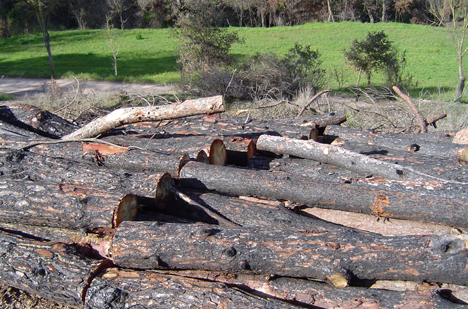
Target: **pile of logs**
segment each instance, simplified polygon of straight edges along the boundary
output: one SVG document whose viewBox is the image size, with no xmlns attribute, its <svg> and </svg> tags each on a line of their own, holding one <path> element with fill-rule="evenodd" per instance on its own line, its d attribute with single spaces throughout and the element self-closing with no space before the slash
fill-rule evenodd
<svg viewBox="0 0 468 309">
<path fill-rule="evenodd" d="M 344 111 L 317 116 L 265 121 L 247 119 L 223 114 L 223 99 L 219 96 L 160 106 L 120 109 L 81 127 L 44 110 L 24 105 L 0 106 L 0 282 L 72 307 L 86 308 L 463 308 L 468 304 L 447 287 L 468 286 L 468 176 L 466 145 L 452 143 L 453 133 L 377 134 L 339 126 L 347 120 Z M 383 282 L 414 282 L 415 289 L 390 290 L 381 287 Z M 379 223 L 381 230 L 372 230 L 373 223 Z"/>
</svg>

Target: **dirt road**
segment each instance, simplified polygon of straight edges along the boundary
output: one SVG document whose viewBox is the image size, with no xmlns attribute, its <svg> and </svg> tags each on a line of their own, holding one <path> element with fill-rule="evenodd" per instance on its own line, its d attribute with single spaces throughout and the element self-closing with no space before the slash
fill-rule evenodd
<svg viewBox="0 0 468 309">
<path fill-rule="evenodd" d="M 177 93 L 177 87 L 170 85 L 138 84 L 134 84 L 119 82 L 93 81 L 78 81 L 74 79 L 57 79 L 54 83 L 64 91 L 77 89 L 79 86 L 83 91 L 104 92 L 113 92 L 123 90 L 123 91 L 145 93 L 160 94 Z M 51 79 L 38 79 L 16 78 L 4 78 L 0 78 L 0 93 L 6 93 L 18 96 L 29 94 L 43 93 L 51 86 Z"/>
</svg>

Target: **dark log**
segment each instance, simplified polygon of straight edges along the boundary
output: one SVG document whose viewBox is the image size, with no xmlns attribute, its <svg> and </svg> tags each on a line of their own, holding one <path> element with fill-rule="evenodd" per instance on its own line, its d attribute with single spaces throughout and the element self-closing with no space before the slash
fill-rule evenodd
<svg viewBox="0 0 468 309">
<path fill-rule="evenodd" d="M 0 106 L 0 120 L 15 126 L 38 134 L 45 137 L 54 138 L 59 138 L 78 129 L 78 126 L 56 115 L 37 107 L 25 104 L 21 104 L 17 105 L 8 105 Z"/>
<path fill-rule="evenodd" d="M 132 194 L 151 199 L 154 207 L 162 209 L 171 201 L 172 195 L 170 190 L 173 182 L 171 176 L 167 173 L 145 174 L 147 173 L 129 172 L 123 169 L 113 168 L 111 169 L 104 166 L 94 166 L 78 162 L 70 161 L 65 159 L 43 156 L 36 153 L 21 151 L 10 151 L 0 150 L 0 173 L 14 179 L 26 179 L 34 181 L 44 181 L 86 187 L 88 186 L 105 190 L 109 190 L 126 194 Z"/>
<path fill-rule="evenodd" d="M 91 187 L 85 187 L 40 181 L 15 180 L 2 177 L 0 181 L 0 200 L 0 221 L 7 223 L 12 223 L 76 229 L 83 229 L 88 232 L 98 228 L 116 228 L 123 220 L 133 220 L 137 214 L 138 205 L 136 196 L 130 194 L 126 195 L 116 192 L 99 190 Z"/>
<path fill-rule="evenodd" d="M 373 280 L 404 280 L 451 283 L 464 285 L 468 283 L 468 257 L 466 243 L 462 236 L 410 236 L 390 237 L 344 230 L 336 230 L 324 233 L 313 233 L 301 232 L 296 229 L 267 229 L 231 227 L 227 228 L 210 225 L 192 225 L 149 222 L 127 222 L 122 223 L 117 230 L 111 248 L 112 258 L 116 266 L 127 268 L 148 269 L 186 269 L 237 272 L 246 272 L 295 277 L 304 277 L 322 280 L 332 280 L 332 276 Z"/>
<path fill-rule="evenodd" d="M 239 195 L 247 195 L 293 201 L 304 205 L 370 214 L 388 218 L 396 218 L 441 224 L 458 227 L 468 227 L 468 212 L 466 211 L 467 203 L 465 199 L 449 198 L 435 198 L 430 195 L 422 195 L 411 192 L 397 192 L 385 190 L 378 190 L 346 183 L 335 183 L 315 180 L 309 177 L 300 176 L 279 172 L 274 173 L 263 171 L 244 170 L 237 168 L 216 166 L 195 162 L 189 162 L 182 168 L 179 183 L 183 186 L 201 189 L 205 189 Z"/>
<path fill-rule="evenodd" d="M 40 135 L 25 129 L 19 128 L 19 127 L 0 120 L 0 133 L 5 136 L 16 136 L 22 137 L 37 138 L 43 138 Z"/>
<path fill-rule="evenodd" d="M 452 144 L 453 135 L 441 133 L 413 134 L 399 134 L 395 133 L 387 134 L 375 134 L 368 131 L 363 131 L 355 129 L 331 125 L 325 131 L 326 136 L 334 136 L 351 143 L 364 143 L 401 151 L 411 151 L 416 154 L 439 157 L 442 158 L 455 159 L 460 149 L 462 149 L 464 145 Z"/>
<path fill-rule="evenodd" d="M 85 308 L 204 308 L 298 308 L 297 306 L 274 299 L 262 298 L 245 292 L 238 288 L 226 284 L 178 276 L 147 271 L 123 270 L 115 268 L 107 269 L 93 280 L 86 296 Z"/>
<path fill-rule="evenodd" d="M 146 271 L 151 273 L 155 272 L 211 281 L 220 282 L 244 289 L 248 288 L 251 294 L 261 294 L 265 297 L 280 299 L 306 307 L 321 308 L 387 308 L 423 308 L 429 304 L 437 308 L 461 308 L 462 305 L 451 302 L 441 296 L 442 292 L 435 287 L 430 289 L 422 285 L 416 285 L 415 290 L 399 291 L 360 287 L 337 288 L 324 283 L 311 280 L 293 278 L 246 274 L 237 273 L 235 274 L 223 272 L 190 270 L 180 270 L 178 271 Z"/>
<path fill-rule="evenodd" d="M 214 97 L 194 99 L 168 105 L 159 106 L 139 107 L 121 108 L 114 111 L 103 117 L 94 120 L 78 130 L 72 133 L 62 137 L 62 139 L 74 139 L 94 137 L 111 130 L 121 125 L 143 121 L 154 121 L 177 118 L 199 114 L 207 114 L 216 113 L 224 111 L 224 100 L 222 96 L 214 96 Z"/>
<path fill-rule="evenodd" d="M 332 224 L 325 221 L 303 216 L 285 208 L 284 203 L 259 199 L 245 196 L 240 198 L 222 195 L 214 193 L 205 193 L 197 191 L 184 189 L 184 192 L 199 203 L 215 211 L 229 220 L 236 223 L 241 226 L 246 227 L 269 228 L 281 229 L 286 228 L 295 228 L 299 230 L 313 232 L 323 232 L 335 229 L 342 229 L 345 227 Z M 176 207 L 171 212 L 175 214 L 182 211 L 188 214 L 189 210 L 185 210 L 179 205 L 172 204 L 171 207 Z M 184 218 L 189 216 L 185 213 Z"/>
<path fill-rule="evenodd" d="M 387 179 L 410 181 L 447 181 L 449 180 L 443 179 L 396 164 L 380 161 L 358 153 L 347 150 L 337 146 L 323 144 L 310 140 L 301 140 L 276 136 L 262 135 L 257 140 L 257 149 L 277 153 L 293 155 L 303 158 L 319 161 L 324 163 L 337 165 L 358 173 L 364 176 L 373 175 L 381 176 Z"/>
<path fill-rule="evenodd" d="M 188 155 L 177 155 L 171 156 L 144 149 L 120 146 L 120 147 L 109 145 L 94 139 L 70 141 L 36 140 L 27 139 L 16 136 L 13 138 L 10 136 L 0 135 L 0 145 L 2 149 L 25 150 L 46 156 L 69 159 L 68 160 L 109 167 L 123 168 L 128 171 L 137 172 L 167 172 L 176 179 L 182 164 L 188 160 Z"/>
<path fill-rule="evenodd" d="M 53 301 L 75 307 L 82 307 L 85 294 L 91 279 L 103 268 L 109 266 L 109 261 L 90 259 L 83 255 L 83 251 L 88 251 L 87 248 L 59 243 L 49 243 L 10 234 L 0 231 L 0 282 L 43 297 Z"/>
</svg>

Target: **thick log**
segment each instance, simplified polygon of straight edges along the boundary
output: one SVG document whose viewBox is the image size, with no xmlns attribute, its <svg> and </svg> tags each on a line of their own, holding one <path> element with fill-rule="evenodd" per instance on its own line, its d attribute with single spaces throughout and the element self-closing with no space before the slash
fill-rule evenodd
<svg viewBox="0 0 468 309">
<path fill-rule="evenodd" d="M 40 181 L 15 180 L 2 177 L 0 181 L 0 200 L 0 222 L 11 223 L 78 229 L 89 231 L 100 228 L 116 228 L 123 220 L 134 220 L 138 209 L 137 197 L 131 194 L 125 195 L 118 192 L 104 191 L 89 187 L 85 187 Z"/>
<path fill-rule="evenodd" d="M 232 222 L 244 227 L 271 228 L 279 229 L 286 228 L 295 228 L 299 230 L 308 231 L 323 232 L 335 229 L 343 229 L 343 227 L 329 223 L 325 221 L 303 216 L 285 208 L 284 203 L 248 197 L 235 197 L 222 195 L 214 193 L 205 193 L 198 191 L 184 189 L 184 192 L 200 204 L 213 210 Z M 193 206 L 186 209 L 181 205 L 171 204 L 172 210 L 167 209 L 175 215 L 179 215 L 183 212 L 182 216 L 187 218 L 193 215 Z"/>
<path fill-rule="evenodd" d="M 158 173 L 152 174 L 132 172 L 116 168 L 111 169 L 104 166 L 95 166 L 78 162 L 70 161 L 65 159 L 43 156 L 39 154 L 22 151 L 8 151 L 0 150 L 0 173 L 14 179 L 28 179 L 34 181 L 42 181 L 87 187 L 99 188 L 103 190 L 110 190 L 116 192 L 120 192 L 124 195 L 131 194 L 151 199 L 151 203 L 154 207 L 162 209 L 171 201 L 172 196 L 171 189 L 173 181 L 169 173 Z"/>
<path fill-rule="evenodd" d="M 177 118 L 199 114 L 210 114 L 224 111 L 224 101 L 222 96 L 214 96 L 214 97 L 195 99 L 173 104 L 161 106 L 120 108 L 103 117 L 94 120 L 78 130 L 72 133 L 62 137 L 62 139 L 69 139 L 90 138 L 109 131 L 121 125 L 143 121 L 156 121 Z"/>
<path fill-rule="evenodd" d="M 460 308 L 463 306 L 452 302 L 442 297 L 442 292 L 435 287 L 431 289 L 413 282 L 413 290 L 399 291 L 354 286 L 345 288 L 338 288 L 325 283 L 304 279 L 247 274 L 238 273 L 234 274 L 225 272 L 190 270 L 180 270 L 178 271 L 144 271 L 166 274 L 173 274 L 179 276 L 225 283 L 245 290 L 247 287 L 251 294 L 260 294 L 266 297 L 280 299 L 305 307 L 322 308 L 399 308 L 424 308 L 428 306 L 432 308 Z"/>
<path fill-rule="evenodd" d="M 395 133 L 387 134 L 376 134 L 369 131 L 365 131 L 332 125 L 326 128 L 325 133 L 327 136 L 338 137 L 342 140 L 352 143 L 364 143 L 376 146 L 402 151 L 410 151 L 414 153 L 429 156 L 433 156 L 442 158 L 455 159 L 463 145 L 456 144 L 452 144 L 453 136 L 449 134 L 432 133 L 422 134 L 399 134 Z"/>
<path fill-rule="evenodd" d="M 323 144 L 310 140 L 301 140 L 276 136 L 262 135 L 257 139 L 257 149 L 277 153 L 293 155 L 303 158 L 319 161 L 324 163 L 337 165 L 356 172 L 364 176 L 377 175 L 387 179 L 411 181 L 445 181 L 447 180 L 416 171 L 411 168 L 374 159 L 364 155 L 341 148 L 337 146 Z"/>
<path fill-rule="evenodd" d="M 0 120 L 23 129 L 33 132 L 45 137 L 54 138 L 59 138 L 78 129 L 78 126 L 56 115 L 37 107 L 25 104 L 21 104 L 17 105 L 8 105 L 0 106 Z"/>
<path fill-rule="evenodd" d="M 182 164 L 189 159 L 187 155 L 167 155 L 136 147 L 114 146 L 96 139 L 68 141 L 42 140 L 28 139 L 17 136 L 13 137 L 5 135 L 0 135 L 0 145 L 2 149 L 22 150 L 26 150 L 46 156 L 61 158 L 65 158 L 71 161 L 82 162 L 89 164 L 98 165 L 109 167 L 123 168 L 130 172 L 167 172 L 175 178 L 177 178 Z"/>
<path fill-rule="evenodd" d="M 43 242 L 3 232 L 0 232 L 0 281 L 4 284 L 38 295 L 53 301 L 75 307 L 82 307 L 84 297 L 90 281 L 102 268 L 109 266 L 109 260 L 97 260 L 88 258 L 81 253 L 88 249 L 65 244 L 59 242 L 55 243 Z"/>
<path fill-rule="evenodd" d="M 19 127 L 0 120 L 0 132 L 2 135 L 9 136 L 29 137 L 30 138 L 43 138 L 40 135 L 28 130 L 20 128 Z"/>
<path fill-rule="evenodd" d="M 255 171 L 229 167 L 216 166 L 195 162 L 189 162 L 181 170 L 180 185 L 199 189 L 206 189 L 243 196 L 248 195 L 291 201 L 312 207 L 317 207 L 355 212 L 375 215 L 381 217 L 403 219 L 441 224 L 458 227 L 468 227 L 468 214 L 466 210 L 467 204 L 466 199 L 459 199 L 455 196 L 448 198 L 435 198 L 430 195 L 415 194 L 414 192 L 397 192 L 385 190 L 372 189 L 369 187 L 359 186 L 347 183 L 335 183 L 315 180 L 311 178 L 279 172 Z"/>
<path fill-rule="evenodd" d="M 463 285 L 468 283 L 468 257 L 465 239 L 461 236 L 410 236 L 390 237 L 344 230 L 336 230 L 324 233 L 309 233 L 301 232 L 296 229 L 267 229 L 231 227 L 227 228 L 210 225 L 191 225 L 149 222 L 127 222 L 122 223 L 117 230 L 111 248 L 112 258 L 116 266 L 127 268 L 148 269 L 186 269 L 253 273 L 295 277 L 304 277 L 322 280 L 332 280 L 333 276 L 344 278 L 354 277 L 363 280 L 403 280 L 454 283 Z"/>
<path fill-rule="evenodd" d="M 213 282 L 191 278 L 185 278 L 180 276 L 147 271 L 140 271 L 111 268 L 94 278 L 86 295 L 85 309 L 96 308 L 297 308 L 299 307 L 275 299 L 263 298 L 247 293 L 239 289 L 223 283 Z"/>
</svg>

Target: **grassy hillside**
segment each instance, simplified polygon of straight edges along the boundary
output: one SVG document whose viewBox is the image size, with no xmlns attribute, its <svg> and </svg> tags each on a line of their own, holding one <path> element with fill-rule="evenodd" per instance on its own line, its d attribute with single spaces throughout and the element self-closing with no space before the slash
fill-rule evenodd
<svg viewBox="0 0 468 309">
<path fill-rule="evenodd" d="M 270 52 L 282 55 L 297 42 L 304 45 L 310 45 L 321 53 L 324 67 L 330 75 L 329 86 L 336 90 L 340 84 L 334 73 L 342 78 L 345 86 L 356 82 L 357 73 L 344 63 L 343 50 L 349 47 L 354 39 L 363 40 L 368 32 L 383 30 L 400 50 L 407 50 L 408 69 L 417 85 L 414 92 L 424 89 L 435 91 L 439 88 L 451 88 L 457 84 L 457 62 L 455 49 L 445 29 L 426 26 L 390 23 L 368 24 L 344 22 L 341 23 L 311 23 L 295 27 L 259 28 L 234 28 L 245 40 L 245 44 L 233 46 L 232 53 L 241 57 L 252 55 L 258 52 Z M 177 54 L 177 42 L 168 29 L 153 30 L 149 29 L 134 29 L 132 30 L 116 30 L 117 40 L 119 46 L 118 63 L 119 75 L 118 79 L 133 82 L 173 83 L 180 80 L 176 62 Z M 113 80 L 112 58 L 104 30 L 89 30 L 87 31 L 73 31 L 51 32 L 51 45 L 56 71 L 56 78 L 73 75 L 94 79 Z M 7 76 L 40 77 L 49 78 L 51 74 L 41 34 L 31 34 L 0 40 L 0 74 Z M 384 81 L 376 76 L 374 82 L 379 83 Z"/>
</svg>

